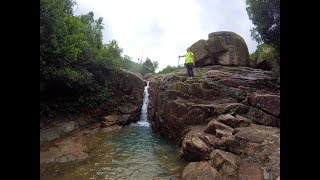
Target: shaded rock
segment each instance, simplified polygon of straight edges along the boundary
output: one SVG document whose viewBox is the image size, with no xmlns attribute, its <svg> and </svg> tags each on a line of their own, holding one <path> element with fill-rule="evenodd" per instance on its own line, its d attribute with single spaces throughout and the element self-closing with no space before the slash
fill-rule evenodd
<svg viewBox="0 0 320 180">
<path fill-rule="evenodd" d="M 213 146 L 218 140 L 214 136 L 204 133 L 205 126 L 199 126 L 195 127 L 185 135 L 181 143 L 180 151 L 179 156 L 188 161 L 196 161 L 208 159 Z"/>
<path fill-rule="evenodd" d="M 249 63 L 249 67 L 253 68 L 257 68 L 257 61 L 255 60 L 251 60 L 250 58 Z"/>
<path fill-rule="evenodd" d="M 251 107 L 248 112 L 243 116 L 249 118 L 253 121 L 259 124 L 265 125 L 268 126 L 280 127 L 280 119 L 274 116 L 267 114 L 261 110 L 253 107 Z"/>
<path fill-rule="evenodd" d="M 230 114 L 224 114 L 226 115 L 221 115 L 217 117 L 217 121 L 218 121 L 227 125 L 233 128 L 242 126 L 246 126 L 248 125 L 247 123 L 249 122 L 245 121 L 242 121 L 242 119 L 238 119 L 233 116 Z"/>
<path fill-rule="evenodd" d="M 216 147 L 220 149 L 234 153 L 238 155 L 242 154 L 245 147 L 248 142 L 248 141 L 244 139 L 240 139 L 236 138 L 233 136 L 226 136 L 228 137 L 223 137 L 218 141 L 220 142 L 216 143 Z"/>
<path fill-rule="evenodd" d="M 242 116 L 238 114 L 236 114 L 235 117 L 239 122 L 240 120 L 240 124 L 239 127 L 245 127 L 249 126 L 252 122 L 252 120 Z"/>
<path fill-rule="evenodd" d="M 109 115 L 104 117 L 106 125 L 109 126 L 111 126 L 117 124 L 119 120 L 121 117 L 121 115 L 117 115 L 113 114 L 114 115 Z"/>
<path fill-rule="evenodd" d="M 118 108 L 121 113 L 126 114 L 135 113 L 133 112 L 139 111 L 140 108 L 138 108 L 140 107 L 132 103 L 127 103 L 119 107 Z"/>
<path fill-rule="evenodd" d="M 142 102 L 139 102 L 143 100 L 144 82 L 142 78 L 138 75 L 128 71 L 124 71 L 120 73 L 119 73 L 117 77 L 114 78 L 115 82 L 117 82 L 117 89 L 122 92 L 122 95 L 129 95 L 134 98 L 132 99 L 132 103 L 137 104 L 141 104 L 142 107 Z"/>
<path fill-rule="evenodd" d="M 233 131 L 224 130 L 220 129 L 216 129 L 216 137 L 220 138 L 225 137 L 232 136 L 233 135 Z"/>
<path fill-rule="evenodd" d="M 41 127 L 40 132 L 40 142 L 46 141 L 50 141 L 58 138 L 65 134 L 70 132 L 74 130 L 79 127 L 86 127 L 91 125 L 95 123 L 99 123 L 103 127 L 110 125 L 114 125 L 117 120 L 107 118 L 106 122 L 102 122 L 106 116 L 114 114 L 128 114 L 131 116 L 124 121 L 125 123 L 129 123 L 136 120 L 137 121 L 141 112 L 141 110 L 143 99 L 144 83 L 140 76 L 127 71 L 120 70 L 109 74 L 105 74 L 108 78 L 108 82 L 104 84 L 103 88 L 108 89 L 108 96 L 110 96 L 107 101 L 101 103 L 101 105 L 85 113 L 76 114 L 72 114 L 57 112 L 51 112 L 49 120 L 42 120 L 51 123 L 47 123 Z M 119 107 L 114 105 L 122 105 Z"/>
<path fill-rule="evenodd" d="M 272 66 L 271 62 L 266 60 L 260 59 L 256 61 L 256 63 L 255 67 L 260 69 L 268 71 L 272 70 Z"/>
<path fill-rule="evenodd" d="M 248 112 L 249 108 L 249 107 L 241 103 L 229 103 L 228 105 L 227 103 L 223 110 L 223 113 L 241 114 L 244 114 Z"/>
<path fill-rule="evenodd" d="M 261 109 L 275 116 L 279 116 L 280 114 L 280 97 L 279 95 L 267 94 L 263 94 L 255 93 L 248 97 L 248 102 L 252 105 Z"/>
<path fill-rule="evenodd" d="M 204 132 L 211 134 L 216 135 L 216 130 L 218 129 L 222 130 L 226 130 L 226 131 L 231 133 L 232 136 L 233 128 L 230 127 L 220 122 L 215 119 L 214 119 L 212 120 L 208 123 Z"/>
<path fill-rule="evenodd" d="M 123 125 L 128 125 L 130 123 L 138 120 L 139 119 L 132 120 L 133 117 L 129 114 L 124 114 L 123 116 L 122 114 L 118 120 L 117 124 L 121 125 L 125 126 Z"/>
<path fill-rule="evenodd" d="M 61 130 L 60 129 L 56 127 L 51 127 L 53 128 L 44 129 L 40 130 L 40 142 L 45 141 L 50 141 L 60 137 L 61 133 Z"/>
<path fill-rule="evenodd" d="M 190 46 L 191 51 L 194 53 L 195 62 L 196 66 L 201 66 L 209 64 L 214 64 L 212 63 L 210 58 L 209 51 L 208 52 L 207 47 L 206 40 L 200 39 L 202 40 L 197 41 L 197 42 Z"/>
<path fill-rule="evenodd" d="M 214 37 L 209 35 L 209 37 L 207 41 L 206 42 L 208 49 L 210 53 L 210 54 L 214 54 L 214 53 L 216 54 L 228 51 L 228 45 L 224 41 L 224 37 L 220 37 L 216 36 Z"/>
<path fill-rule="evenodd" d="M 184 180 L 211 180 L 213 179 L 222 180 L 220 173 L 207 162 L 191 162 L 185 167 L 182 173 L 181 179 Z"/>
<path fill-rule="evenodd" d="M 157 112 L 162 115 L 161 116 L 161 120 L 160 122 L 160 117 L 156 117 L 159 118 L 156 122 L 159 126 L 164 126 L 162 130 L 163 130 L 167 129 L 170 134 L 175 140 L 179 140 L 182 136 L 182 131 L 188 126 L 193 125 L 202 124 L 206 123 L 206 119 L 209 115 L 213 113 L 212 108 L 212 106 L 201 105 L 193 106 L 192 103 L 180 98 L 177 99 L 172 101 L 167 101 L 161 102 L 160 109 L 162 109 Z M 162 98 L 161 95 L 160 98 Z M 162 133 L 161 130 L 160 133 Z"/>
<path fill-rule="evenodd" d="M 222 175 L 226 175 L 231 176 L 236 175 L 237 168 L 237 157 L 236 155 L 229 152 L 221 151 L 223 150 L 215 149 L 217 150 L 213 150 L 210 154 L 210 162 Z"/>
<path fill-rule="evenodd" d="M 211 146 L 211 149 L 215 147 L 219 140 L 218 139 L 216 136 L 209 134 L 205 133 L 200 136 L 198 137 L 204 141 L 202 142 L 205 142 L 210 148 Z"/>
</svg>

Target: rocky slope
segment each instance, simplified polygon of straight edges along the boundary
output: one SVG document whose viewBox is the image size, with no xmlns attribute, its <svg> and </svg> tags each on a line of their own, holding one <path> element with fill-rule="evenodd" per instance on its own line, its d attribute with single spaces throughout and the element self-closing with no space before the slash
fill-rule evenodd
<svg viewBox="0 0 320 180">
<path fill-rule="evenodd" d="M 196 78 L 188 81 L 186 71 L 180 71 L 166 75 L 145 77 L 150 81 L 150 100 L 148 110 L 149 120 L 152 128 L 164 137 L 179 143 L 181 158 L 191 162 L 186 168 L 182 175 L 183 179 L 189 179 L 193 177 L 200 179 L 211 177 L 233 178 L 238 179 L 246 175 L 250 179 L 275 179 L 279 176 L 280 150 L 280 89 L 279 80 L 273 77 L 270 72 L 244 67 L 228 67 L 219 65 L 195 68 Z M 208 174 L 199 173 L 205 168 Z"/>
<path fill-rule="evenodd" d="M 182 174 L 182 179 L 280 179 L 280 79 L 273 76 L 272 72 L 249 68 L 247 46 L 241 37 L 231 32 L 216 32 L 209 34 L 209 40 L 200 40 L 191 46 L 191 50 L 195 55 L 196 64 L 195 73 L 195 79 L 188 80 L 186 70 L 181 70 L 165 75 L 149 75 L 143 78 L 150 81 L 149 94 L 148 118 L 152 128 L 166 138 L 179 144 L 181 158 L 190 162 L 185 168 Z"/>
</svg>

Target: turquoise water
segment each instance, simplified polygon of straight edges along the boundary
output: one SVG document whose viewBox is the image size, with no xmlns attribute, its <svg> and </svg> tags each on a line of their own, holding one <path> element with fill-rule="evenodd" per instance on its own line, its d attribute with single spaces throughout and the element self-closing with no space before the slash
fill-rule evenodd
<svg viewBox="0 0 320 180">
<path fill-rule="evenodd" d="M 148 97 L 147 86 L 145 90 L 145 97 L 140 120 L 138 123 L 123 127 L 123 128 L 115 131 L 107 132 L 98 132 L 94 134 L 88 134 L 85 138 L 85 144 L 88 148 L 89 157 L 84 160 L 79 160 L 63 163 L 50 163 L 41 165 L 40 172 L 41 179 L 178 179 L 187 163 L 178 156 L 178 148 L 153 132 L 147 121 L 147 109 Z"/>
<path fill-rule="evenodd" d="M 41 166 L 41 179 L 177 179 L 182 172 L 186 164 L 184 161 L 179 158 L 176 146 L 166 141 L 154 133 L 149 126 L 131 125 L 114 132 L 99 132 L 95 134 L 86 136 L 86 140 L 88 149 L 89 158 L 81 161 L 77 160 L 65 163 L 50 163 Z"/>
</svg>

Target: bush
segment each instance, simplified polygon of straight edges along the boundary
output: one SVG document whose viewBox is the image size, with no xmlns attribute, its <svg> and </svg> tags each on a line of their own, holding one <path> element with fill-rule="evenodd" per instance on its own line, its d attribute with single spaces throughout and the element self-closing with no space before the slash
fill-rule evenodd
<svg viewBox="0 0 320 180">
<path fill-rule="evenodd" d="M 185 67 L 181 65 L 177 66 L 171 66 L 169 65 L 163 69 L 157 73 L 159 74 L 163 74 L 170 73 L 178 69 L 182 69 L 185 68 Z"/>
<path fill-rule="evenodd" d="M 255 61 L 256 67 L 264 70 L 270 70 L 275 73 L 273 74 L 278 77 L 280 76 L 280 57 L 275 48 L 270 45 L 263 43 L 265 44 L 258 45 L 257 49 L 254 53 L 250 54 L 250 59 L 251 61 Z"/>
</svg>

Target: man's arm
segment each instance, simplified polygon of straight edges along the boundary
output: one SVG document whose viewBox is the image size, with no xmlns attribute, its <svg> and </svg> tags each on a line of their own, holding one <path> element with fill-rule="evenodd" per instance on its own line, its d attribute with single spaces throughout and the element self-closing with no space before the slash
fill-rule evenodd
<svg viewBox="0 0 320 180">
<path fill-rule="evenodd" d="M 185 57 L 185 55 L 180 56 L 179 54 L 178 58 L 183 57 Z"/>
</svg>

